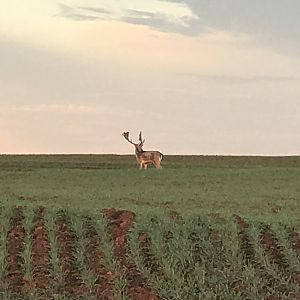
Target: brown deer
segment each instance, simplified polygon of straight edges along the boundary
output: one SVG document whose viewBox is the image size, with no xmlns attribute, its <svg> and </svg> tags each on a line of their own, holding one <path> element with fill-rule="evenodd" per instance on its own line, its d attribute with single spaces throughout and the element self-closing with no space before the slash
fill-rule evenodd
<svg viewBox="0 0 300 300">
<path fill-rule="evenodd" d="M 123 134 L 122 134 L 126 140 L 130 143 L 135 146 L 135 153 L 137 162 L 139 165 L 141 170 L 142 169 L 147 169 L 147 165 L 149 164 L 153 164 L 156 168 L 157 169 L 162 169 L 161 162 L 163 158 L 163 154 L 161 152 L 157 151 L 144 151 L 142 148 L 144 144 L 145 140 L 142 139 L 142 134 L 140 131 L 139 136 L 139 143 L 133 143 L 129 138 L 129 132 L 123 132 Z"/>
</svg>

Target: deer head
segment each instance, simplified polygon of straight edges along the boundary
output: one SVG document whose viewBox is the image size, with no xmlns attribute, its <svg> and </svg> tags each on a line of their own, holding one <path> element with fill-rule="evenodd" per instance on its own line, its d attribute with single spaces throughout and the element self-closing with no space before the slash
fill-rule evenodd
<svg viewBox="0 0 300 300">
<path fill-rule="evenodd" d="M 145 140 L 145 138 L 143 141 L 142 137 L 142 133 L 140 131 L 139 136 L 139 143 L 135 143 L 130 139 L 129 138 L 129 132 L 123 132 L 123 134 L 122 134 L 125 139 L 130 143 L 135 146 L 136 153 L 142 153 L 143 151 L 142 147 L 143 147 Z"/>
</svg>

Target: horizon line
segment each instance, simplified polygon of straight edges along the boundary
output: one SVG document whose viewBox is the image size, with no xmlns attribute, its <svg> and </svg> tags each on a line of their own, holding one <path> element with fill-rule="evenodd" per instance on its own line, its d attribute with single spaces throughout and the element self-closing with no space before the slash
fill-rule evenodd
<svg viewBox="0 0 300 300">
<path fill-rule="evenodd" d="M 218 156 L 239 157 L 300 157 L 300 154 L 243 154 L 245 153 L 238 154 L 228 153 L 224 153 L 212 154 L 214 153 L 206 154 L 205 153 L 199 154 L 194 154 L 188 153 L 190 154 L 174 153 L 170 153 L 168 154 L 164 154 L 164 156 Z M 67 156 L 84 155 L 88 156 L 89 155 L 96 155 L 100 156 L 101 155 L 106 156 L 110 155 L 117 156 L 129 156 L 127 155 L 135 156 L 135 154 L 133 153 L 87 153 L 89 152 L 83 153 L 63 153 L 65 152 L 58 153 L 60 152 L 54 153 L 48 153 L 44 152 L 46 153 L 0 153 L 0 157 L 3 156 Z"/>
</svg>

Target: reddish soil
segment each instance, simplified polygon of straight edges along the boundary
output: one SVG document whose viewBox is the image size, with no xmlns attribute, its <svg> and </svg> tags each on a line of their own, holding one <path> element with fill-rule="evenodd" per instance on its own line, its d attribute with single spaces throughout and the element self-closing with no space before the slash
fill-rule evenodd
<svg viewBox="0 0 300 300">
<path fill-rule="evenodd" d="M 154 255 L 151 250 L 151 240 L 149 236 L 146 233 L 142 232 L 139 236 L 140 248 L 141 256 L 142 256 L 145 267 L 149 269 L 151 273 L 156 275 L 157 276 L 164 276 L 163 268 L 162 267 Z"/>
<path fill-rule="evenodd" d="M 50 251 L 50 247 L 47 232 L 45 228 L 44 219 L 44 208 L 39 208 L 36 213 L 34 223 L 34 227 L 32 237 L 32 258 L 33 276 L 33 280 L 32 284 L 33 288 L 39 289 L 40 294 L 44 294 L 43 290 L 49 289 L 52 285 L 53 281 L 53 278 L 51 278 Z"/>
<path fill-rule="evenodd" d="M 248 225 L 240 216 L 236 216 L 236 223 L 238 227 L 238 237 L 240 244 L 241 251 L 243 255 L 243 257 L 247 265 L 251 265 L 250 264 L 254 265 L 255 263 L 255 252 L 246 231 L 247 231 Z"/>
<path fill-rule="evenodd" d="M 261 244 L 264 249 L 268 254 L 275 264 L 278 265 L 279 269 L 284 272 L 289 269 L 289 266 L 286 259 L 283 254 L 276 239 L 270 229 L 268 225 L 264 225 L 262 226 L 261 235 Z"/>
<path fill-rule="evenodd" d="M 281 300 L 277 296 L 271 295 L 267 296 L 269 288 L 275 290 L 276 290 L 280 293 L 285 294 L 287 293 L 285 286 L 281 286 L 279 281 L 267 272 L 265 268 L 261 263 L 256 260 L 255 251 L 248 236 L 247 231 L 249 225 L 239 216 L 235 215 L 236 223 L 238 227 L 238 236 L 240 243 L 240 248 L 244 258 L 246 264 L 251 266 L 257 270 L 260 277 L 266 280 L 267 286 L 263 287 L 260 293 L 264 299 L 269 300 Z"/>
<path fill-rule="evenodd" d="M 87 268 L 91 273 L 91 274 L 97 278 L 94 288 L 93 293 L 97 299 L 108 300 L 114 300 L 113 284 L 114 274 L 106 269 L 103 263 L 103 255 L 99 249 L 101 241 L 92 223 L 92 219 L 87 219 L 86 224 L 86 235 L 87 243 L 85 251 L 85 261 Z"/>
<path fill-rule="evenodd" d="M 71 298 L 78 297 L 84 295 L 87 291 L 80 276 L 80 271 L 77 264 L 76 257 L 76 237 L 70 226 L 69 221 L 64 211 L 60 211 L 56 220 L 58 240 L 58 250 L 60 265 L 63 275 L 63 282 L 64 286 L 61 288 L 60 292 L 65 295 Z"/>
<path fill-rule="evenodd" d="M 7 271 L 7 277 L 6 277 L 8 288 L 12 294 L 20 296 L 23 292 L 25 279 L 23 270 L 22 266 L 24 263 L 22 256 L 22 253 L 24 249 L 25 234 L 25 230 L 23 226 L 24 216 L 23 218 L 22 209 L 18 207 L 19 208 L 15 208 L 12 216 L 10 220 L 10 228 L 7 237 L 6 249 Z"/>
<path fill-rule="evenodd" d="M 108 230 L 114 241 L 115 251 L 115 255 L 125 275 L 129 285 L 127 292 L 130 297 L 134 300 L 159 300 L 159 298 L 149 287 L 145 279 L 141 274 L 134 263 L 129 259 L 127 248 L 127 235 L 130 228 L 132 226 L 135 215 L 131 211 L 118 210 L 111 208 L 109 209 L 104 209 L 103 212 L 108 221 Z"/>
<path fill-rule="evenodd" d="M 278 241 L 275 237 L 269 226 L 265 225 L 263 225 L 261 235 L 261 243 L 264 249 L 268 254 L 275 264 L 277 265 L 283 276 L 296 283 L 300 284 L 300 274 L 296 272 L 290 272 L 289 270 L 291 269 L 286 258 L 285 257 L 279 245 Z"/>
</svg>

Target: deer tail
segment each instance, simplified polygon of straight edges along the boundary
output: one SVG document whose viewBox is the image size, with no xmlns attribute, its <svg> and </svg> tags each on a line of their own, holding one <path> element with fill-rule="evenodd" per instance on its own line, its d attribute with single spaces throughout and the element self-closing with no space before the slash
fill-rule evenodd
<svg viewBox="0 0 300 300">
<path fill-rule="evenodd" d="M 162 161 L 164 156 L 161 152 L 160 155 L 160 160 Z"/>
</svg>

